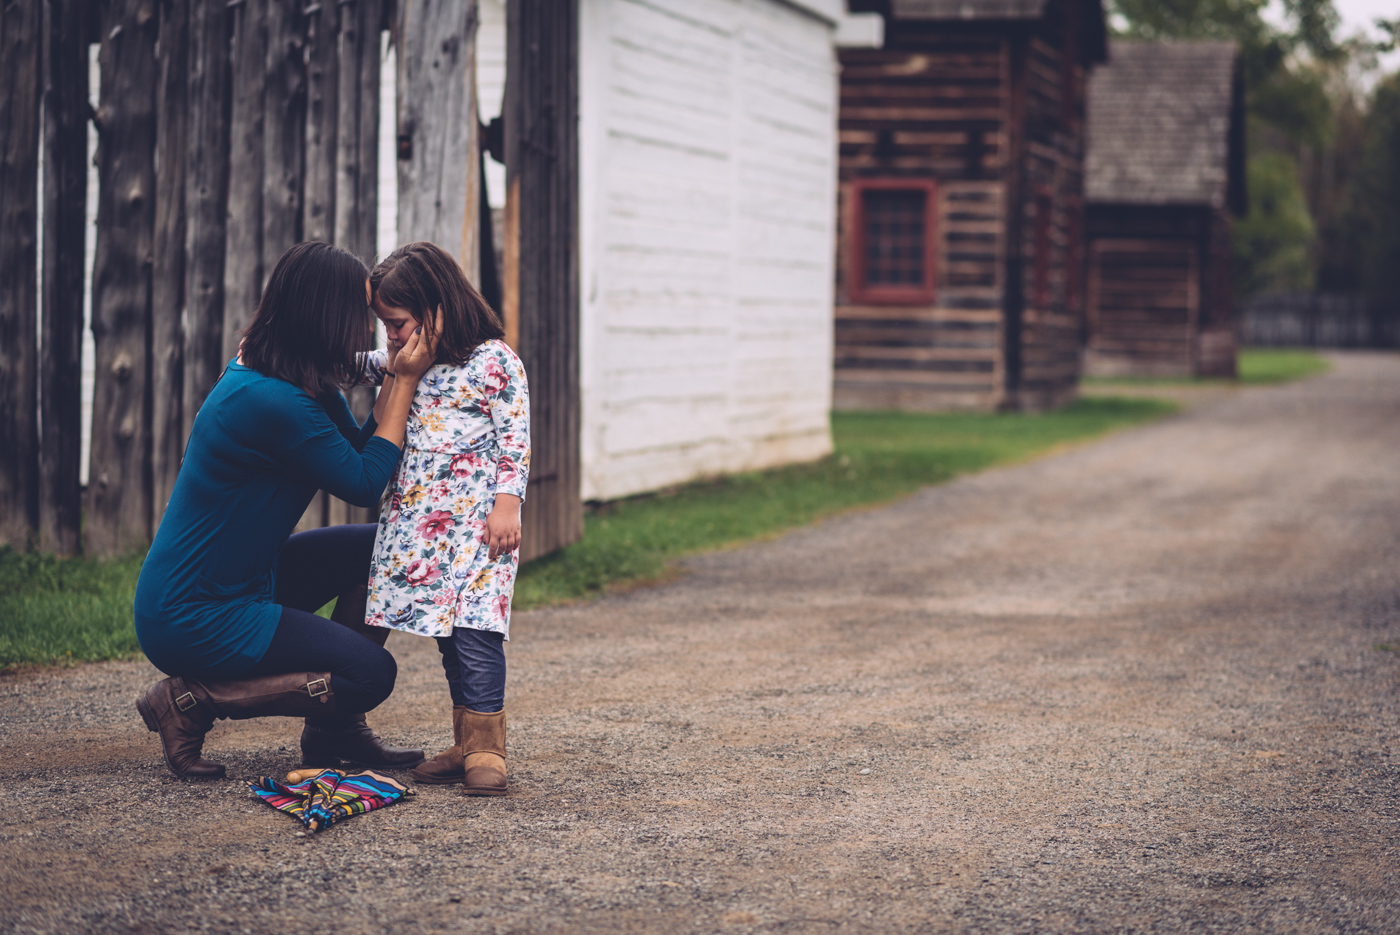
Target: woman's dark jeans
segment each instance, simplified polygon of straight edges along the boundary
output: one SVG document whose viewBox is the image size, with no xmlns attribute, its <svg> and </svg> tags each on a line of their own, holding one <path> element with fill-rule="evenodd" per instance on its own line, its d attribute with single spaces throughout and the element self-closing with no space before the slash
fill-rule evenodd
<svg viewBox="0 0 1400 935">
<path fill-rule="evenodd" d="M 376 524 L 352 524 L 317 529 L 291 536 L 279 552 L 274 600 L 284 607 L 277 628 L 264 657 L 244 675 L 248 677 L 290 672 L 329 672 L 338 713 L 360 713 L 374 709 L 392 693 L 398 669 L 391 653 L 365 637 L 337 623 L 315 615 L 315 611 L 343 593 L 368 582 L 370 562 L 377 528 Z"/>
</svg>

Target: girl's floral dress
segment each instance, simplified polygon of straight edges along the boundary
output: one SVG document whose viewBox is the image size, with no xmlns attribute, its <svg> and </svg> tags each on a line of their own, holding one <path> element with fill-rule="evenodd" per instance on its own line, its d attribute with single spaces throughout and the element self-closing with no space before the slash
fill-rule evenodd
<svg viewBox="0 0 1400 935">
<path fill-rule="evenodd" d="M 504 342 L 491 339 L 477 348 L 464 365 L 437 364 L 421 378 L 410 410 L 403 453 L 397 469 L 381 500 L 379 526 L 372 560 L 366 623 L 433 637 L 450 636 L 454 626 L 508 634 L 511 602 L 518 563 L 518 550 L 491 561 L 483 530 L 498 493 L 525 496 L 530 456 L 528 388 L 522 362 Z M 380 349 L 367 355 L 363 383 L 382 384 L 388 353 Z"/>
</svg>

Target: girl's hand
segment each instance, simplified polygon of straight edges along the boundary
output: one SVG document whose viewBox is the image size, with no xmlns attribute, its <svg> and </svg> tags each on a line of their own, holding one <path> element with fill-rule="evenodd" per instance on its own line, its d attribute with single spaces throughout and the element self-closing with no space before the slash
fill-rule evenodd
<svg viewBox="0 0 1400 935">
<path fill-rule="evenodd" d="M 513 552 L 521 542 L 520 497 L 507 494 L 497 494 L 495 507 L 485 521 L 485 537 L 489 547 L 488 557 L 490 561 L 495 561 L 497 557 Z"/>
<path fill-rule="evenodd" d="M 437 346 L 437 336 L 441 333 L 442 321 L 442 310 L 438 308 L 433 322 L 424 322 L 408 340 L 400 350 L 394 354 L 392 368 L 400 379 L 405 379 L 416 385 L 417 381 L 434 365 Z"/>
<path fill-rule="evenodd" d="M 389 376 L 397 376 L 395 365 L 398 354 L 403 345 L 391 338 L 389 338 L 386 345 L 387 355 L 385 368 Z"/>
</svg>

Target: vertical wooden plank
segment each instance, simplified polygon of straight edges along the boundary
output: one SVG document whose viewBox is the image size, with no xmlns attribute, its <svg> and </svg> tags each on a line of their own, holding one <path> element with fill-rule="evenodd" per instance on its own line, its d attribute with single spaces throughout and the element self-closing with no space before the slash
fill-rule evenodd
<svg viewBox="0 0 1400 935">
<path fill-rule="evenodd" d="M 232 8 L 230 152 L 222 353 L 224 364 L 236 355 L 241 334 L 253 317 L 263 286 L 263 207 L 264 131 L 267 42 L 268 0 L 239 0 Z"/>
<path fill-rule="evenodd" d="M 334 241 L 336 158 L 337 153 L 338 21 L 334 0 L 326 0 L 308 8 L 307 100 L 305 142 L 305 167 L 303 205 L 303 234 L 306 240 L 329 242 Z"/>
<path fill-rule="evenodd" d="M 337 136 L 334 233 L 336 243 L 361 257 L 369 266 L 375 261 L 377 215 L 380 46 L 381 25 L 384 14 L 384 0 L 351 0 L 339 4 L 340 24 L 338 43 Z M 327 495 L 326 522 L 331 525 L 372 521 L 375 509 L 356 507 Z M 373 391 L 361 388 L 346 393 L 354 414 L 360 421 L 368 417 L 373 401 Z"/>
<path fill-rule="evenodd" d="M 43 25 L 44 91 L 44 245 L 41 277 L 42 331 L 40 371 L 42 418 L 40 453 L 39 549 L 69 556 L 80 551 L 81 517 L 80 456 L 81 446 L 81 356 L 83 317 L 88 98 L 87 5 L 83 0 L 45 0 Z"/>
<path fill-rule="evenodd" d="M 515 293 L 518 345 L 531 388 L 532 471 L 523 518 L 522 559 L 549 553 L 581 537 L 578 377 L 578 4 L 569 0 L 513 0 L 508 7 L 505 124 L 508 197 L 507 218 L 515 217 L 516 269 L 506 274 L 507 294 Z"/>
<path fill-rule="evenodd" d="M 101 53 L 101 102 L 98 110 L 100 191 L 92 302 L 92 327 L 96 350 L 88 514 L 84 526 L 85 548 L 94 555 L 117 555 L 146 546 L 150 532 L 149 419 L 149 347 L 155 189 L 154 166 L 157 15 L 154 0 L 110 0 L 103 18 Z"/>
<path fill-rule="evenodd" d="M 398 233 L 401 241 L 431 240 L 454 254 L 473 283 L 480 286 L 480 159 L 475 84 L 476 59 L 475 44 L 478 17 L 477 0 L 401 0 L 396 27 L 398 136 L 400 151 L 398 166 Z"/>
<path fill-rule="evenodd" d="M 190 4 L 184 0 L 161 0 L 158 46 L 159 78 L 157 96 L 155 217 L 151 325 L 151 430 L 152 530 L 154 534 L 173 489 L 184 447 L 184 389 L 186 242 L 185 207 L 189 71 Z"/>
<path fill-rule="evenodd" d="M 184 436 L 188 437 L 195 415 L 224 367 L 223 335 L 226 223 L 228 200 L 230 94 L 229 32 L 226 0 L 188 0 L 189 17 L 187 161 L 185 168 L 185 352 L 183 362 L 184 390 L 182 397 Z"/>
<path fill-rule="evenodd" d="M 265 281 L 282 253 L 302 239 L 302 209 L 306 123 L 307 81 L 304 57 L 306 40 L 305 20 L 299 4 L 273 3 L 268 7 L 266 59 L 262 212 L 262 272 Z"/>
<path fill-rule="evenodd" d="M 337 144 L 339 53 L 339 18 L 334 0 L 325 0 L 306 7 L 307 52 L 306 59 L 305 161 L 302 202 L 302 235 L 305 240 L 334 242 Z M 300 531 L 327 525 L 328 495 L 319 491 L 296 527 Z"/>
<path fill-rule="evenodd" d="M 21 0 L 0 6 L 0 126 L 5 129 L 0 141 L 0 280 L 0 542 L 26 549 L 39 520 L 37 377 L 37 180 L 39 145 L 41 0 Z"/>
</svg>

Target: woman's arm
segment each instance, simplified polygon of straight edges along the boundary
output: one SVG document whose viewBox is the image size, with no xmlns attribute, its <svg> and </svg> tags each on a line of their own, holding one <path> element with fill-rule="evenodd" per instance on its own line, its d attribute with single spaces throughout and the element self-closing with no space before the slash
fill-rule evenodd
<svg viewBox="0 0 1400 935">
<path fill-rule="evenodd" d="M 390 368 L 395 375 L 392 379 L 386 374 L 385 385 L 376 403 L 374 416 L 378 425 L 374 436 L 387 440 L 402 450 L 406 431 L 406 425 L 410 408 L 419 380 L 435 363 L 437 336 L 441 328 L 441 311 L 434 322 L 425 322 L 393 357 L 393 363 Z"/>
</svg>

